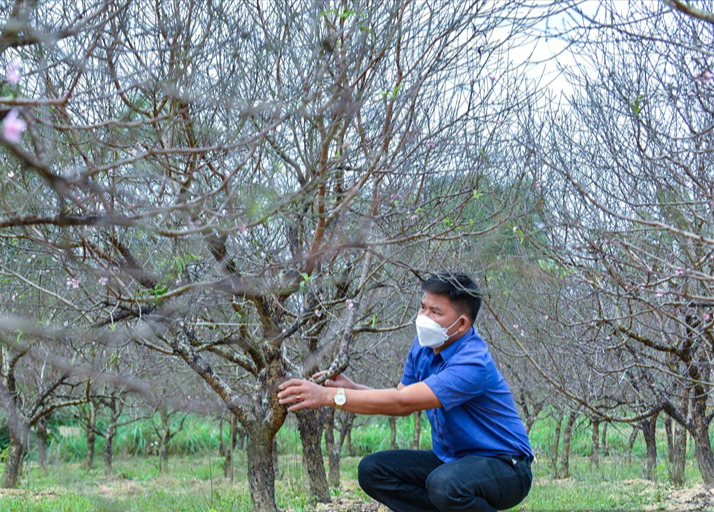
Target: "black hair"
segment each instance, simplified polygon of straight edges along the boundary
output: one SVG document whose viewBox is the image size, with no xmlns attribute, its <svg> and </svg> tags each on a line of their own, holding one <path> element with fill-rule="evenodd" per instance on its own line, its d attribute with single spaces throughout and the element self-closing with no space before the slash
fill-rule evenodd
<svg viewBox="0 0 714 512">
<path fill-rule="evenodd" d="M 430 275 L 422 284 L 422 291 L 445 296 L 449 298 L 452 304 L 461 312 L 469 316 L 472 324 L 474 323 L 481 306 L 481 294 L 477 284 L 466 273 L 445 271 Z"/>
</svg>

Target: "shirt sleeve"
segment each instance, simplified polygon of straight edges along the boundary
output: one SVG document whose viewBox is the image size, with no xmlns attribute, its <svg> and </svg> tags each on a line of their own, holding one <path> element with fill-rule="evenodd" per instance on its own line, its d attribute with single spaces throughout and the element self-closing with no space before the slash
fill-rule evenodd
<svg viewBox="0 0 714 512">
<path fill-rule="evenodd" d="M 487 387 L 490 373 L 484 359 L 463 364 L 455 364 L 447 367 L 437 374 L 432 375 L 424 381 L 437 397 L 446 411 L 458 406 L 469 400 L 482 394 Z"/>
<path fill-rule="evenodd" d="M 413 384 L 417 382 L 415 363 L 415 348 L 413 343 L 410 349 L 404 365 L 404 371 L 403 375 L 401 379 L 401 383 L 405 386 Z"/>
</svg>

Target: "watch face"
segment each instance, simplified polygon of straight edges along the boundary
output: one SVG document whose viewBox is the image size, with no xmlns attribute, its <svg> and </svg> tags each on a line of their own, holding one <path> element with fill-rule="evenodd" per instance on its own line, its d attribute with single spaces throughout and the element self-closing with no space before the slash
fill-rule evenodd
<svg viewBox="0 0 714 512">
<path fill-rule="evenodd" d="M 336 393 L 334 400 L 335 404 L 340 405 L 340 406 L 345 404 L 346 402 L 346 397 L 345 392 L 341 390 Z"/>
</svg>

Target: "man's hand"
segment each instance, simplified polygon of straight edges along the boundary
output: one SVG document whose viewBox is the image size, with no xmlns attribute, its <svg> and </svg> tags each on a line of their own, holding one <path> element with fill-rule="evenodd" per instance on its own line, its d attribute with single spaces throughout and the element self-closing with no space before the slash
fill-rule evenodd
<svg viewBox="0 0 714 512">
<path fill-rule="evenodd" d="M 278 394 L 279 403 L 285 405 L 294 404 L 287 409 L 291 412 L 293 412 L 308 408 L 313 408 L 330 405 L 332 404 L 335 391 L 303 379 L 291 379 L 279 385 L 280 392 Z"/>
<path fill-rule="evenodd" d="M 341 410 L 363 414 L 381 414 L 393 416 L 403 416 L 417 411 L 441 407 L 440 401 L 429 387 L 423 381 L 409 386 L 401 385 L 401 389 L 350 389 L 346 391 L 347 401 Z M 324 406 L 335 406 L 334 399 L 336 392 L 333 387 L 325 387 L 303 379 L 291 379 L 279 385 L 280 390 L 277 396 L 280 404 L 290 405 L 288 411 L 293 412 L 308 408 L 314 408 Z M 339 379 L 335 379 L 336 384 L 340 383 Z"/>
<path fill-rule="evenodd" d="M 357 384 L 343 374 L 339 374 L 333 379 L 329 379 L 325 380 L 322 384 L 323 386 L 328 387 L 336 388 L 341 387 L 347 389 L 364 389 L 365 387 Z M 328 372 L 326 370 L 315 373 L 312 377 L 313 381 L 314 380 L 326 374 Z"/>
</svg>

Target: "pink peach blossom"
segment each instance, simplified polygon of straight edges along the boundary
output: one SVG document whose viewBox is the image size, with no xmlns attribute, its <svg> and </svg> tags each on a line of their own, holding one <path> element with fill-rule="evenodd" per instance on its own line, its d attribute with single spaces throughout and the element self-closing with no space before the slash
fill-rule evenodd
<svg viewBox="0 0 714 512">
<path fill-rule="evenodd" d="M 711 83 L 714 79 L 714 73 L 708 69 L 701 72 L 697 75 L 696 74 L 695 79 L 700 81 L 703 83 Z"/>
<path fill-rule="evenodd" d="M 6 72 L 6 81 L 13 86 L 18 84 L 21 77 L 20 70 L 20 62 L 14 61 L 8 65 Z"/>
<path fill-rule="evenodd" d="M 27 123 L 22 119 L 18 117 L 19 113 L 17 109 L 12 109 L 6 116 L 3 122 L 3 135 L 6 140 L 12 143 L 19 143 L 21 139 L 22 133 L 27 129 Z"/>
</svg>

